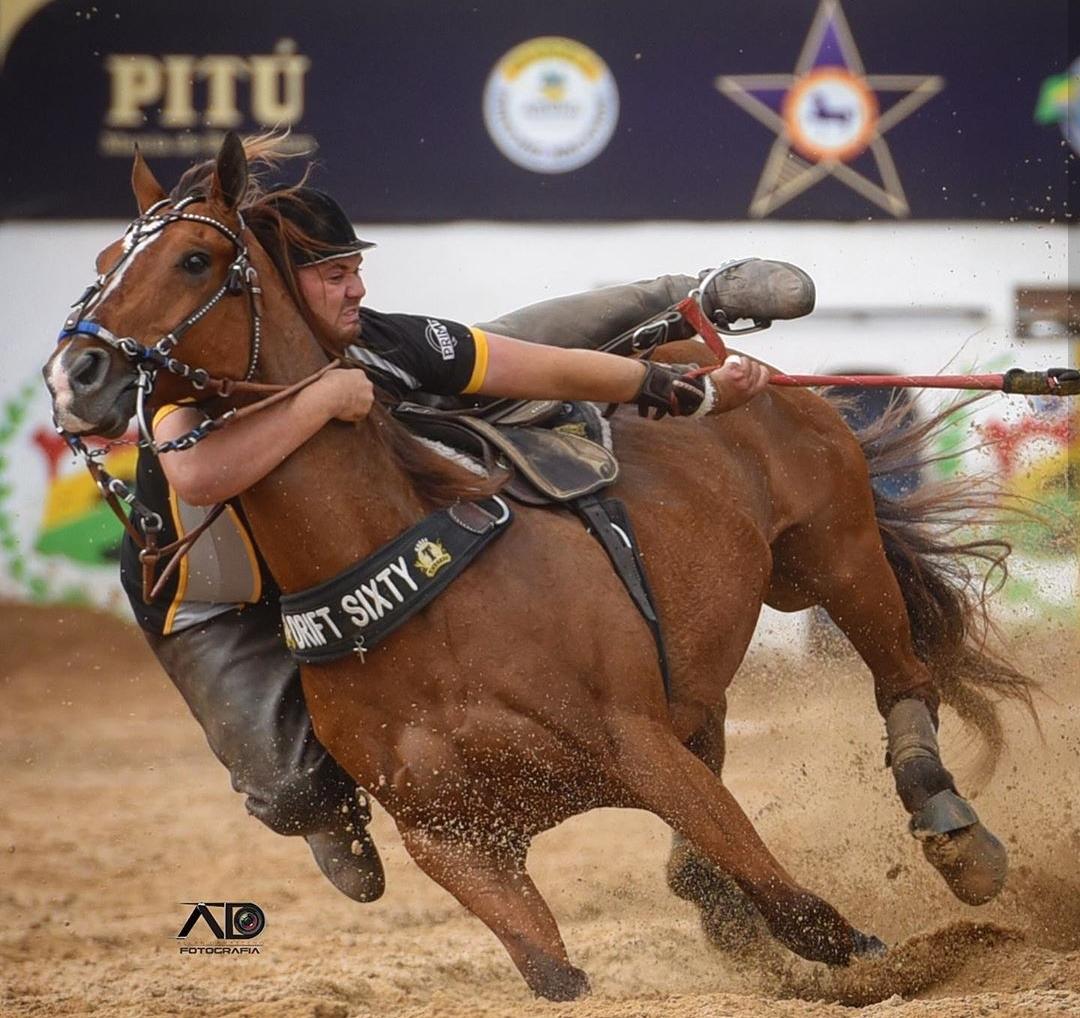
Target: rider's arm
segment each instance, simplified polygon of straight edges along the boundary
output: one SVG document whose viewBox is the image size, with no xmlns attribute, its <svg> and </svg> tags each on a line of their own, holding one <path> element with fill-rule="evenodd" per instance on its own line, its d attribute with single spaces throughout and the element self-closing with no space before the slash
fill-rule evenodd
<svg viewBox="0 0 1080 1018">
<path fill-rule="evenodd" d="M 628 402 L 635 397 L 643 381 L 644 367 L 640 362 L 625 357 L 579 349 L 564 349 L 525 342 L 496 334 L 485 333 L 477 350 L 486 352 L 486 369 L 482 369 L 482 377 L 468 391 L 487 396 L 510 398 L 584 400 L 608 403 Z"/>
<path fill-rule="evenodd" d="M 478 362 L 473 382 L 465 392 L 496 397 L 581 400 L 605 403 L 631 402 L 637 397 L 646 371 L 641 362 L 626 357 L 587 350 L 554 348 L 520 341 L 499 335 L 480 333 L 477 348 Z M 708 376 L 717 391 L 712 412 L 723 412 L 737 407 L 762 390 L 768 381 L 768 370 L 760 363 L 744 357 L 733 357 Z"/>
<path fill-rule="evenodd" d="M 239 495 L 268 474 L 332 419 L 362 420 L 370 409 L 373 396 L 372 385 L 361 370 L 334 370 L 286 401 L 211 434 L 190 449 L 161 455 L 161 464 L 169 484 L 183 501 L 196 506 L 212 505 Z M 203 421 L 203 415 L 193 408 L 180 406 L 165 414 L 159 414 L 154 426 L 155 442 L 166 442 L 179 437 Z"/>
<path fill-rule="evenodd" d="M 605 403 L 631 402 L 636 400 L 646 373 L 640 361 L 617 355 L 526 342 L 446 319 L 402 314 L 388 314 L 361 308 L 360 343 L 346 348 L 347 356 L 378 374 L 380 381 L 398 389 L 451 396 L 478 395 L 499 398 L 582 400 Z M 743 358 L 724 366 L 709 376 L 717 392 L 712 404 L 713 412 L 731 410 L 755 394 L 765 385 L 765 368 Z"/>
</svg>

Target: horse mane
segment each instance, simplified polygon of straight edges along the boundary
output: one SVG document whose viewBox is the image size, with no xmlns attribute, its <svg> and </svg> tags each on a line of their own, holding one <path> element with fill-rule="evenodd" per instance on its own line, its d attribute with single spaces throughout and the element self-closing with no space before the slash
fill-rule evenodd
<svg viewBox="0 0 1080 1018">
<path fill-rule="evenodd" d="M 474 474 L 421 442 L 399 422 L 383 404 L 376 402 L 367 418 L 375 438 L 404 472 L 421 498 L 435 507 L 445 507 L 461 501 L 468 501 L 491 496 L 500 491 L 510 477 L 505 469 L 496 470 L 486 476 Z"/>
<path fill-rule="evenodd" d="M 308 163 L 299 181 L 289 187 L 273 189 L 273 202 L 268 201 L 269 190 L 266 177 L 287 161 L 307 154 L 287 151 L 284 145 L 289 133 L 277 131 L 243 138 L 242 143 L 249 167 L 247 188 L 239 204 L 238 211 L 274 264 L 294 301 L 317 336 L 320 332 L 302 297 L 289 250 L 293 248 L 310 251 L 327 249 L 326 243 L 315 238 L 281 215 L 276 205 L 280 203 L 299 202 L 297 191 L 306 184 L 314 168 L 314 163 Z M 210 195 L 212 178 L 216 168 L 216 160 L 210 159 L 196 164 L 185 171 L 169 196 L 174 201 L 194 197 L 206 200 Z"/>
<path fill-rule="evenodd" d="M 292 300 L 321 346 L 335 357 L 335 351 L 302 297 L 289 249 L 326 250 L 326 242 L 316 239 L 279 213 L 280 203 L 299 202 L 297 191 L 306 184 L 314 166 L 309 162 L 297 184 L 273 189 L 271 202 L 265 176 L 289 159 L 307 154 L 285 151 L 286 132 L 271 132 L 241 139 L 249 164 L 248 186 L 237 210 L 275 267 Z M 497 471 L 485 477 L 476 475 L 421 443 L 395 419 L 384 404 L 376 400 L 368 417 L 373 437 L 404 472 L 421 498 L 437 507 L 490 496 L 500 490 L 508 478 L 506 471 Z M 206 160 L 187 169 L 169 195 L 174 202 L 189 197 L 209 198 L 216 160 Z"/>
</svg>

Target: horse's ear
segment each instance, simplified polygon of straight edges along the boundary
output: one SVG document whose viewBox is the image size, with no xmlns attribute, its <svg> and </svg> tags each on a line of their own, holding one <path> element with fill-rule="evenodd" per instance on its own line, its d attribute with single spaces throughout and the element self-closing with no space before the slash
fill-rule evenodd
<svg viewBox="0 0 1080 1018">
<path fill-rule="evenodd" d="M 226 135 L 218 154 L 211 192 L 212 199 L 219 201 L 227 208 L 232 209 L 239 205 L 246 191 L 248 180 L 248 161 L 242 142 L 235 132 L 229 131 Z"/>
<path fill-rule="evenodd" d="M 134 159 L 132 173 L 132 186 L 140 215 L 145 213 L 148 208 L 166 197 L 166 193 L 153 174 L 136 144 L 134 151 Z"/>
</svg>

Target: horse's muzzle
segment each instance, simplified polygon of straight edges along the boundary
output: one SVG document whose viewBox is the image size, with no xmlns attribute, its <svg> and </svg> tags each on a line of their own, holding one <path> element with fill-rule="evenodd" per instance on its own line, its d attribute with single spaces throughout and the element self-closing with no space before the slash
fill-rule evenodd
<svg viewBox="0 0 1080 1018">
<path fill-rule="evenodd" d="M 124 432 L 135 410 L 135 375 L 129 362 L 120 354 L 91 340 L 76 338 L 58 347 L 42 371 L 52 399 L 54 419 L 59 427 L 74 435 L 97 435 L 108 438 L 116 437 Z"/>
</svg>

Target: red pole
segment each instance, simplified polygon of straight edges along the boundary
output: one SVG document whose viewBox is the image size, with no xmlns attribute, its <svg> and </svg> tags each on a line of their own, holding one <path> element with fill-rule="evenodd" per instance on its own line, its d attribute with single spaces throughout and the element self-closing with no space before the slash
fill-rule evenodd
<svg viewBox="0 0 1080 1018">
<path fill-rule="evenodd" d="M 796 375 L 775 372 L 770 378 L 770 384 L 785 386 L 844 386 L 868 388 L 938 388 L 984 390 L 1002 390 L 1004 378 L 1003 374 L 957 375 Z"/>
</svg>

